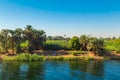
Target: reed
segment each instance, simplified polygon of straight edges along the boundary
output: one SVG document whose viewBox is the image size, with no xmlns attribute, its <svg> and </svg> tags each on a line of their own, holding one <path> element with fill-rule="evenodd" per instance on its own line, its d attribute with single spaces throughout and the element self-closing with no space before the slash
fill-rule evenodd
<svg viewBox="0 0 120 80">
<path fill-rule="evenodd" d="M 20 54 L 16 56 L 7 56 L 2 59 L 4 60 L 8 60 L 21 61 L 44 61 L 45 60 L 45 56 L 40 56 L 36 54 L 31 54 L 24 53 Z"/>
<path fill-rule="evenodd" d="M 94 58 L 93 57 L 85 56 L 43 56 L 35 54 L 21 53 L 23 54 L 21 54 L 14 56 L 6 56 L 2 59 L 5 60 L 9 61 L 7 60 L 15 61 L 39 61 L 52 60 L 66 61 L 74 61 L 87 60 L 93 60 Z"/>
</svg>

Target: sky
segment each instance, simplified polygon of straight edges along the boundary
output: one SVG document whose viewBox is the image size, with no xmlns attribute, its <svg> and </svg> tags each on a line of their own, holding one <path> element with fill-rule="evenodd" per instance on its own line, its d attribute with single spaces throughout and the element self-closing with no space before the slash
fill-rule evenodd
<svg viewBox="0 0 120 80">
<path fill-rule="evenodd" d="M 3 29 L 14 29 L 20 27 L 18 28 L 23 28 L 23 30 L 26 25 L 31 25 L 36 29 L 41 29 L 45 31 L 47 35 L 56 36 L 61 35 L 61 36 L 65 35 L 69 37 L 75 36 L 79 36 L 83 34 L 89 35 L 97 37 L 111 37 L 115 36 L 116 37 L 120 36 L 120 0 L 0 0 L 0 30 Z"/>
</svg>

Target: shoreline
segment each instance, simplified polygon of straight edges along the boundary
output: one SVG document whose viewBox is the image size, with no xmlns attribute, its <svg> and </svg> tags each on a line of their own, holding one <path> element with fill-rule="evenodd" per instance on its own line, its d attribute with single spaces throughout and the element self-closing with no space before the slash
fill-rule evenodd
<svg viewBox="0 0 120 80">
<path fill-rule="evenodd" d="M 112 55 L 101 56 L 97 56 L 90 52 L 86 53 L 88 54 L 72 55 L 74 54 L 60 55 L 53 55 L 55 56 L 51 55 L 40 55 L 36 53 L 34 54 L 30 54 L 24 53 L 17 55 L 12 55 L 14 54 L 10 55 L 4 54 L 0 54 L 0 60 L 5 61 L 40 61 L 53 60 L 68 61 L 73 61 L 88 60 L 120 60 L 120 54 L 114 54 L 114 57 L 112 53 Z"/>
</svg>

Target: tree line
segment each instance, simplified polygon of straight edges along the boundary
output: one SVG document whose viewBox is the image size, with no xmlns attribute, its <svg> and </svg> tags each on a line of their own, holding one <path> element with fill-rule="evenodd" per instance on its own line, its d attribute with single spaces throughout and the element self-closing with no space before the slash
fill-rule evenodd
<svg viewBox="0 0 120 80">
<path fill-rule="evenodd" d="M 0 40 L 1 50 L 3 50 L 5 54 L 6 53 L 8 52 L 8 49 L 12 49 L 13 53 L 16 52 L 16 53 L 20 53 L 22 51 L 21 48 L 20 44 L 23 42 L 27 41 L 27 51 L 30 52 L 33 50 L 37 50 L 41 49 L 43 45 L 46 40 L 46 35 L 44 31 L 45 30 L 40 30 L 34 29 L 31 25 L 27 25 L 24 29 L 18 28 L 17 28 L 14 30 L 6 29 L 2 29 L 0 33 Z"/>
<path fill-rule="evenodd" d="M 81 35 L 83 36 L 79 36 L 81 37 L 79 38 L 75 36 L 71 38 L 69 42 L 69 46 L 70 46 L 72 50 L 76 50 L 87 51 L 93 51 L 96 53 L 94 54 L 102 55 L 103 51 L 105 51 L 104 44 L 104 39 L 100 38 L 92 37 L 85 35 Z"/>
<path fill-rule="evenodd" d="M 48 50 L 72 50 L 89 51 L 93 51 L 97 54 L 102 55 L 100 54 L 104 52 L 102 51 L 109 50 L 116 50 L 120 51 L 120 45 L 119 47 L 120 39 L 118 38 L 100 38 L 92 37 L 88 35 L 81 35 L 80 37 L 74 36 L 71 38 L 65 36 L 67 35 L 61 36 L 46 36 L 46 34 L 44 30 L 42 30 L 34 29 L 31 25 L 27 25 L 24 29 L 18 28 L 14 29 L 16 30 L 6 29 L 2 29 L 0 32 L 0 48 L 2 52 L 6 53 L 9 51 L 7 50 L 12 50 L 12 53 L 21 53 L 23 51 L 27 50 L 28 53 L 30 53 L 34 50 L 41 50 L 39 49 Z M 116 48 L 116 49 L 113 49 L 113 47 Z M 115 46 L 117 45 L 118 47 Z"/>
</svg>

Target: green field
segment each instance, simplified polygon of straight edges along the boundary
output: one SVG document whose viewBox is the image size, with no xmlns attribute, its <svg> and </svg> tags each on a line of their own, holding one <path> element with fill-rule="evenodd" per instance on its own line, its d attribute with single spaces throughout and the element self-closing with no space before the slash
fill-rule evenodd
<svg viewBox="0 0 120 80">
<path fill-rule="evenodd" d="M 44 45 L 44 49 L 47 50 L 60 50 L 64 49 L 65 50 L 69 50 L 68 41 L 66 40 L 47 40 Z"/>
</svg>

